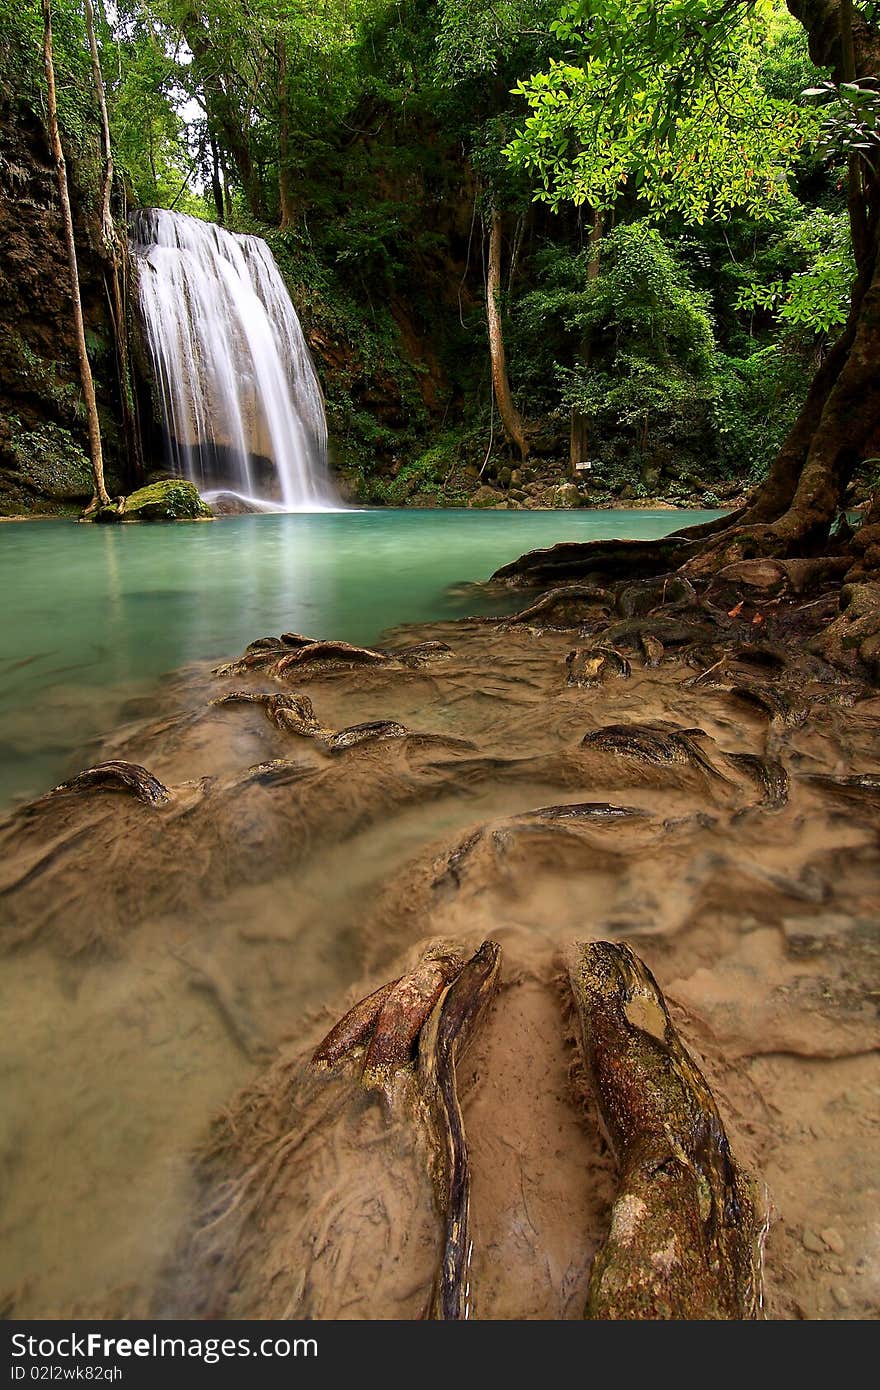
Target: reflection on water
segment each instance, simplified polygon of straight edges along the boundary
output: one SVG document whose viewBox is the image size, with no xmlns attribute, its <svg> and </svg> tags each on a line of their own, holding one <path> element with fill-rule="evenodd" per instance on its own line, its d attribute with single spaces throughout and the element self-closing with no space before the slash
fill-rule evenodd
<svg viewBox="0 0 880 1390">
<path fill-rule="evenodd" d="M 369 644 L 392 624 L 457 615 L 474 607 L 473 597 L 457 599 L 444 591 L 457 581 L 486 579 L 495 568 L 526 550 L 566 540 L 619 536 L 651 538 L 719 513 L 660 511 L 503 512 L 381 511 L 226 518 L 213 524 L 141 527 L 81 526 L 65 521 L 4 524 L 0 531 L 0 579 L 5 607 L 0 654 L 0 801 L 37 794 L 78 766 L 84 744 L 112 724 L 123 699 L 152 689 L 158 676 L 191 661 L 231 657 L 258 635 L 289 630 Z"/>
</svg>

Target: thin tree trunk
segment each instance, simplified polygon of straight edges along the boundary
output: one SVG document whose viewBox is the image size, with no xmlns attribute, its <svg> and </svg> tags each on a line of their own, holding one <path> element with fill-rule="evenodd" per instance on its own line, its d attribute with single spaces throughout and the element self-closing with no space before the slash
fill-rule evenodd
<svg viewBox="0 0 880 1390">
<path fill-rule="evenodd" d="M 131 480 L 142 481 L 144 471 L 139 429 L 135 417 L 131 376 L 126 301 L 120 275 L 120 263 L 124 264 L 126 250 L 117 233 L 111 210 L 111 201 L 114 167 L 105 89 L 95 31 L 92 0 L 84 0 L 85 17 L 91 60 L 93 84 L 101 118 L 102 146 L 104 165 L 101 208 L 101 237 L 110 272 L 109 292 L 114 331 L 121 410 Z"/>
<path fill-rule="evenodd" d="M 41 0 L 44 31 L 44 63 L 47 86 L 47 106 L 50 142 L 55 163 L 68 260 L 74 327 L 82 386 L 87 412 L 90 452 L 94 484 L 92 507 L 109 504 L 110 499 L 105 486 L 100 428 L 93 379 L 87 350 L 80 292 L 76 249 L 65 159 L 59 134 L 52 41 L 51 0 Z"/>
<path fill-rule="evenodd" d="M 220 178 L 220 164 L 219 153 L 216 140 L 213 133 L 209 128 L 208 137 L 210 146 L 212 163 L 212 191 L 218 223 L 223 224 L 225 219 L 225 213 L 223 195 L 223 190 Z"/>
<path fill-rule="evenodd" d="M 293 222 L 294 204 L 290 181 L 289 99 L 288 85 L 286 40 L 282 32 L 278 39 L 278 96 L 279 118 L 279 162 L 278 166 L 279 192 L 280 228 L 285 231 Z"/>
<path fill-rule="evenodd" d="M 571 414 L 570 451 L 570 469 L 573 477 L 577 474 L 579 464 L 587 460 L 589 443 L 587 418 L 574 407 Z M 587 269 L 587 280 L 588 284 L 597 278 L 600 270 L 601 258 L 600 246 L 603 230 L 603 216 L 599 210 L 592 210 L 589 237 L 589 257 Z M 592 347 L 591 339 L 587 337 L 582 344 L 580 355 L 585 366 L 589 365 Z"/>
<path fill-rule="evenodd" d="M 487 287 L 487 313 L 490 353 L 493 387 L 501 421 L 507 436 L 518 449 L 523 461 L 528 457 L 529 449 L 522 420 L 513 401 L 509 384 L 501 318 L 496 298 L 500 291 L 501 272 L 502 222 L 500 213 L 493 209 L 491 217 Z"/>
<path fill-rule="evenodd" d="M 92 65 L 93 82 L 100 109 L 104 166 L 102 189 L 101 220 L 101 230 L 104 241 L 108 249 L 115 250 L 115 232 L 110 207 L 111 194 L 114 170 L 104 85 L 96 39 L 94 23 L 94 14 L 91 0 L 84 0 L 85 18 Z"/>
<path fill-rule="evenodd" d="M 238 104 L 226 89 L 222 74 L 218 72 L 217 61 L 209 35 L 202 26 L 199 7 L 193 4 L 183 8 L 178 22 L 184 37 L 193 55 L 193 72 L 201 84 L 204 106 L 215 135 L 221 137 L 238 175 L 251 215 L 258 220 L 266 220 L 265 194 L 259 169 L 255 169 L 248 134 L 248 123 Z"/>
<path fill-rule="evenodd" d="M 222 145 L 218 147 L 223 190 L 223 200 L 225 212 L 225 221 L 227 225 L 231 225 L 233 220 L 233 207 L 229 169 L 224 156 Z"/>
</svg>

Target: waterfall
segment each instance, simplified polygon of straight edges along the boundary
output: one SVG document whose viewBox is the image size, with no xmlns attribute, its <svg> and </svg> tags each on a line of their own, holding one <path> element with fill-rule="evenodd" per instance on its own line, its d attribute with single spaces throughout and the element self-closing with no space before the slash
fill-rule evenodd
<svg viewBox="0 0 880 1390">
<path fill-rule="evenodd" d="M 131 247 L 138 261 L 139 301 L 160 400 L 173 471 L 191 479 L 203 494 L 231 491 L 248 500 L 286 510 L 320 510 L 338 506 L 326 468 L 327 433 L 322 394 L 302 329 L 269 247 L 259 237 L 239 235 L 184 214 L 158 209 L 141 209 L 130 214 Z"/>
</svg>

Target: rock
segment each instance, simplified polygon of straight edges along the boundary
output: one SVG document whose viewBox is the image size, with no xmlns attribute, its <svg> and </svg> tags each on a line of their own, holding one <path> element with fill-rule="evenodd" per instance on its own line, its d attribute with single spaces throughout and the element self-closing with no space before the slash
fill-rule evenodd
<svg viewBox="0 0 880 1390">
<path fill-rule="evenodd" d="M 557 508 L 566 509 L 573 509 L 582 506 L 582 498 L 579 490 L 574 483 L 566 482 L 551 490 L 554 498 L 552 505 Z"/>
<path fill-rule="evenodd" d="M 501 486 L 506 487 L 510 485 L 512 477 L 512 472 L 510 468 L 505 466 L 498 470 L 498 480 Z"/>
<path fill-rule="evenodd" d="M 517 468 L 512 470 L 511 473 L 510 482 L 512 486 L 519 487 L 523 481 L 523 475 L 522 470 Z"/>
<path fill-rule="evenodd" d="M 232 493 L 220 493 L 212 497 L 211 508 L 215 516 L 227 516 L 253 514 L 260 514 L 261 508 Z M 350 497 L 344 500 L 356 500 Z"/>
<path fill-rule="evenodd" d="M 824 1243 L 820 1237 L 813 1231 L 805 1227 L 802 1236 L 802 1244 L 807 1251 L 817 1254 L 824 1254 L 826 1248 Z"/>
<path fill-rule="evenodd" d="M 844 1286 L 839 1284 L 833 1284 L 831 1287 L 831 1292 L 834 1302 L 842 1309 L 848 1309 L 851 1305 L 850 1295 Z"/>
<path fill-rule="evenodd" d="M 119 507 L 104 507 L 94 518 L 101 522 L 161 521 L 213 519 L 213 513 L 208 505 L 203 502 L 195 486 L 187 480 L 176 478 L 153 483 L 123 498 Z"/>
<path fill-rule="evenodd" d="M 29 431 L 12 431 L 8 447 L 23 482 L 35 492 L 58 501 L 80 501 L 89 499 L 92 495 L 93 481 L 90 461 L 71 433 L 50 420 Z"/>
<path fill-rule="evenodd" d="M 484 485 L 477 490 L 468 500 L 468 508 L 484 509 L 494 507 L 499 503 L 503 501 L 498 492 L 489 486 Z"/>
<path fill-rule="evenodd" d="M 819 1232 L 822 1240 L 829 1249 L 836 1254 L 842 1256 L 845 1252 L 845 1242 L 841 1234 L 834 1228 L 826 1228 Z"/>
</svg>

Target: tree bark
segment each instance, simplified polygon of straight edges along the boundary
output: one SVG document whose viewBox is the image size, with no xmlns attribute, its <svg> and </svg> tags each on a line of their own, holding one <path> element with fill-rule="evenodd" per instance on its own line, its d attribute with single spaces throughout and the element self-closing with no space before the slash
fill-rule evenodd
<svg viewBox="0 0 880 1390">
<path fill-rule="evenodd" d="M 101 207 L 101 239 L 109 270 L 109 285 L 107 289 L 113 321 L 121 411 L 131 480 L 140 482 L 144 473 L 139 427 L 135 416 L 134 393 L 132 389 L 126 299 L 120 274 L 120 265 L 125 265 L 127 252 L 117 233 L 111 210 L 111 198 L 114 175 L 114 167 L 105 89 L 95 31 L 92 0 L 84 0 L 85 19 L 91 59 L 93 85 L 100 112 L 104 166 Z"/>
<path fill-rule="evenodd" d="M 218 222 L 222 225 L 225 220 L 225 211 L 223 191 L 220 175 L 220 158 L 216 139 L 209 127 L 208 137 L 211 154 L 211 178 L 213 199 Z"/>
<path fill-rule="evenodd" d="M 509 439 L 518 449 L 523 461 L 528 457 L 529 449 L 522 420 L 512 398 L 508 378 L 502 324 L 497 299 L 501 283 L 502 215 L 494 208 L 491 215 L 487 288 L 487 316 L 493 388 L 503 427 Z"/>
<path fill-rule="evenodd" d="M 867 452 L 875 452 L 878 427 L 877 403 L 869 363 L 880 360 L 880 326 L 877 322 L 877 271 L 880 224 L 880 180 L 875 159 L 851 158 L 848 162 L 848 204 L 852 242 L 857 268 L 848 323 L 817 372 L 801 410 L 769 471 L 740 523 L 741 530 L 758 528 L 752 553 L 808 546 L 822 537 L 841 505 L 842 493 L 854 468 Z M 787 8 L 806 30 L 811 57 L 817 64 L 830 68 L 834 81 L 857 80 L 880 73 L 880 31 L 868 25 L 849 0 L 787 0 Z"/>
<path fill-rule="evenodd" d="M 570 468 L 572 476 L 576 476 L 578 464 L 585 461 L 588 456 L 589 435 L 587 418 L 574 407 L 571 413 L 570 449 Z M 589 259 L 587 269 L 587 280 L 588 284 L 597 278 L 600 270 L 601 260 L 600 244 L 603 232 L 603 217 L 600 211 L 594 209 L 591 214 L 589 237 Z M 581 345 L 581 357 L 585 366 L 589 365 L 592 346 L 591 340 L 588 335 Z"/>
<path fill-rule="evenodd" d="M 234 99 L 227 90 L 222 73 L 218 72 L 210 34 L 203 26 L 200 8 L 194 4 L 185 8 L 178 21 L 184 37 L 193 55 L 193 70 L 201 86 L 206 112 L 216 135 L 221 137 L 234 165 L 243 189 L 251 215 L 258 220 L 267 220 L 265 193 L 259 171 L 255 168 L 247 133 L 247 122 Z"/>
<path fill-rule="evenodd" d="M 285 231 L 293 222 L 294 206 L 290 177 L 289 100 L 287 73 L 287 49 L 285 36 L 280 32 L 278 40 L 278 98 L 279 120 L 279 162 L 278 166 L 280 229 Z"/>
<path fill-rule="evenodd" d="M 78 355 L 81 381 L 87 412 L 89 441 L 94 487 L 92 507 L 109 504 L 110 499 L 105 487 L 101 436 L 94 385 L 87 349 L 80 291 L 77 257 L 65 159 L 59 133 L 52 39 L 51 0 L 41 0 L 44 34 L 43 52 L 47 86 L 47 108 L 50 144 L 55 163 L 68 260 L 74 331 Z"/>
<path fill-rule="evenodd" d="M 100 110 L 104 167 L 102 187 L 101 222 L 102 237 L 108 249 L 115 250 L 115 231 L 110 208 L 110 203 L 114 170 L 105 91 L 94 27 L 94 14 L 91 0 L 84 0 L 85 17 L 91 60 L 94 87 Z"/>
</svg>

